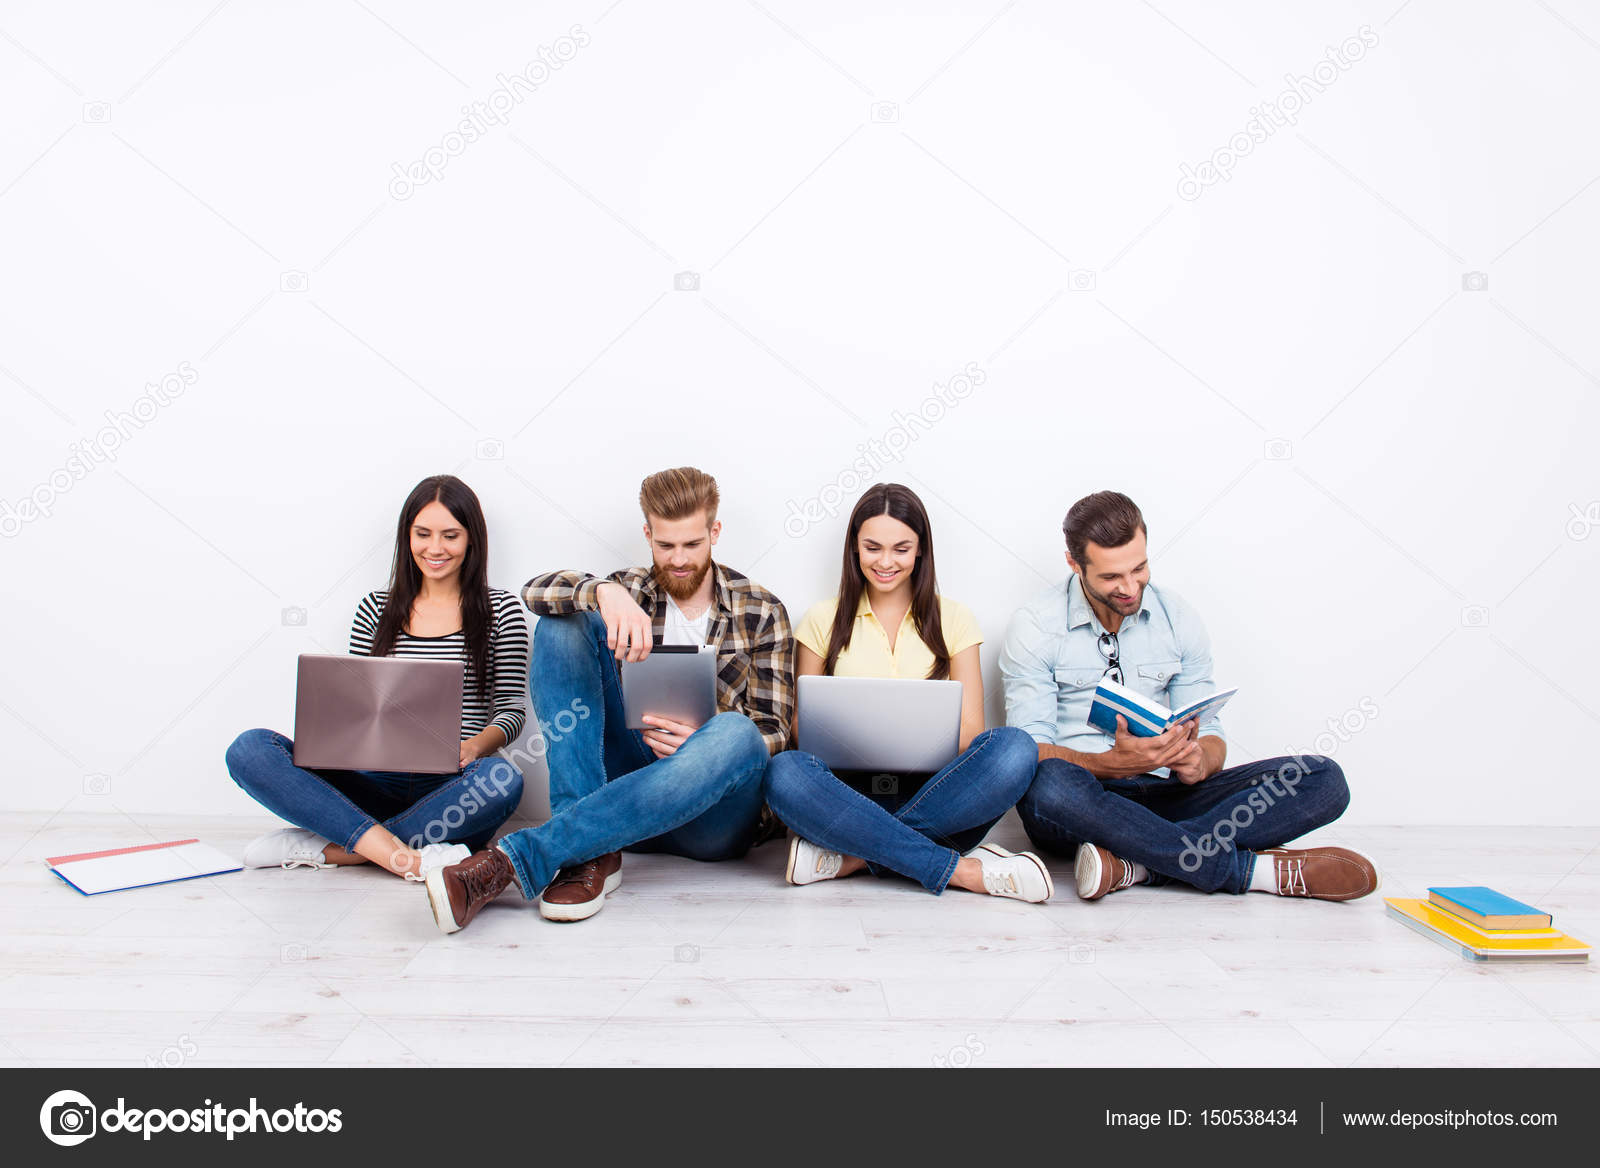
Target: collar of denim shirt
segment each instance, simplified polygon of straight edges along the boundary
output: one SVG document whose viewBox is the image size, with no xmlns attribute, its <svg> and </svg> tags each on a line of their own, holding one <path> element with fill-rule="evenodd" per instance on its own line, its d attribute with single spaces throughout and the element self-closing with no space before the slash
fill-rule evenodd
<svg viewBox="0 0 1600 1168">
<path fill-rule="evenodd" d="M 1088 625 L 1104 631 L 1083 590 L 1079 575 L 1074 572 L 1068 578 L 1066 585 L 1068 608 L 1068 628 L 1073 629 Z M 1147 620 L 1151 614 L 1151 588 L 1148 582 L 1141 593 L 1141 606 L 1133 616 Z M 1123 626 L 1119 630 L 1119 634 L 1126 629 L 1128 618 L 1124 618 Z"/>
</svg>

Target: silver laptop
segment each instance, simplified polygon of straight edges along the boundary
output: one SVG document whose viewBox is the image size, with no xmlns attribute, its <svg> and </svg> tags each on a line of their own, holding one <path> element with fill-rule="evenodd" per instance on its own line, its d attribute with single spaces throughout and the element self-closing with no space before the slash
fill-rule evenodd
<svg viewBox="0 0 1600 1168">
<path fill-rule="evenodd" d="M 441 774 L 459 771 L 464 662 L 402 658 L 303 654 L 299 657 L 293 761 L 302 768 Z"/>
<path fill-rule="evenodd" d="M 895 773 L 933 773 L 955 759 L 959 742 L 962 689 L 960 681 L 886 679 L 806 675 L 798 678 L 798 747 L 834 770 L 865 770 Z"/>
<path fill-rule="evenodd" d="M 716 713 L 716 651 L 711 645 L 654 645 L 645 660 L 622 663 L 621 674 L 626 727 L 634 729 L 648 729 L 643 716 L 650 715 L 698 726 L 710 720 Z"/>
</svg>

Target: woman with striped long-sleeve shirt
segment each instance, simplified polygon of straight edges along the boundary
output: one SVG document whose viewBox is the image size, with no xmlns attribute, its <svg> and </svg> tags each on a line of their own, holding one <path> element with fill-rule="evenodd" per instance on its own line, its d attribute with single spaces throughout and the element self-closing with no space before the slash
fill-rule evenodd
<svg viewBox="0 0 1600 1168">
<path fill-rule="evenodd" d="M 523 727 L 528 633 L 520 602 L 513 594 L 486 586 L 487 532 L 479 500 L 463 481 L 448 475 L 427 478 L 413 490 L 401 511 L 390 588 L 369 593 L 357 608 L 350 638 L 351 654 L 464 661 L 460 771 L 453 775 L 301 769 L 292 763 L 293 741 L 265 728 L 245 732 L 227 750 L 227 767 L 238 785 L 269 810 L 295 825 L 252 841 L 244 855 L 246 867 L 319 867 L 373 862 L 409 879 L 421 879 L 435 864 L 452 863 L 485 846 L 519 804 L 523 776 L 494 753 L 515 739 Z"/>
</svg>

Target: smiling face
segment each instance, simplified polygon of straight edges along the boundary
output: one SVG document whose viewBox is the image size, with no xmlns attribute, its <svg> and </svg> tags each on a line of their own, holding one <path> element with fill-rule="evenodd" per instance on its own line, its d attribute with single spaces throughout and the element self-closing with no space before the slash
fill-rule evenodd
<svg viewBox="0 0 1600 1168">
<path fill-rule="evenodd" d="M 1104 623 L 1109 612 L 1119 619 L 1137 613 L 1142 603 L 1143 591 L 1149 582 L 1151 574 L 1144 531 L 1139 529 L 1131 541 L 1117 548 L 1106 548 L 1091 542 L 1085 546 L 1085 564 L 1075 562 L 1068 552 L 1068 564 L 1079 576 L 1086 595 Z"/>
<path fill-rule="evenodd" d="M 918 536 L 912 528 L 887 514 L 872 517 L 863 522 L 857 534 L 856 546 L 860 567 L 872 595 L 882 596 L 904 587 L 909 589 L 920 549 Z"/>
<path fill-rule="evenodd" d="M 414 561 L 427 581 L 438 584 L 458 577 L 468 550 L 468 539 L 465 527 L 443 504 L 436 500 L 423 507 L 410 527 L 410 550 Z"/>
<path fill-rule="evenodd" d="M 652 569 L 655 580 L 676 602 L 691 599 L 698 593 L 708 574 L 712 561 L 712 550 L 720 534 L 720 521 L 711 520 L 707 512 L 702 511 L 683 519 L 671 520 L 651 515 L 644 529 L 652 554 Z"/>
</svg>

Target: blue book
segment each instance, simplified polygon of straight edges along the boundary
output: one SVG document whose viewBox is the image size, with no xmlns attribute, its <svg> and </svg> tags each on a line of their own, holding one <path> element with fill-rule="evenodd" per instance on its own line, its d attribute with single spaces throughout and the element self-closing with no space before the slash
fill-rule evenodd
<svg viewBox="0 0 1600 1168">
<path fill-rule="evenodd" d="M 1121 714 L 1131 734 L 1144 737 L 1156 737 L 1171 726 L 1193 719 L 1204 720 L 1227 703 L 1238 689 L 1218 691 L 1173 711 L 1126 686 L 1105 677 L 1098 685 L 1088 718 L 1089 723 L 1110 734 L 1116 734 L 1116 717 Z"/>
<path fill-rule="evenodd" d="M 1460 886 L 1456 887 L 1429 887 L 1430 903 L 1482 929 L 1501 930 L 1552 927 L 1551 915 L 1484 886 Z"/>
</svg>

